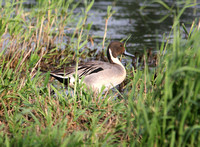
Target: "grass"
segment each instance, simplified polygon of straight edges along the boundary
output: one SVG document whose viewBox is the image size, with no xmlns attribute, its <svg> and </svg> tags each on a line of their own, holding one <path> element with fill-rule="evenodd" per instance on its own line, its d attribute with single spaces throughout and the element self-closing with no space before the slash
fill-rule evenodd
<svg viewBox="0 0 200 147">
<path fill-rule="evenodd" d="M 81 84 L 77 83 L 74 91 L 68 87 L 66 88 L 62 85 L 56 83 L 50 79 L 49 74 L 41 75 L 40 68 L 52 69 L 52 67 L 59 68 L 68 64 L 73 60 L 78 61 L 83 57 L 92 54 L 87 49 L 86 45 L 88 38 L 90 24 L 86 25 L 85 21 L 93 2 L 84 3 L 83 15 L 79 19 L 77 24 L 76 16 L 80 16 L 73 11 L 81 4 L 73 1 L 43 1 L 38 0 L 37 6 L 32 6 L 31 11 L 26 12 L 23 4 L 17 1 L 12 3 L 6 2 L 4 6 L 1 5 L 0 32 L 1 38 L 0 69 L 0 146 L 84 146 L 88 145 L 93 146 L 162 146 L 196 146 L 200 145 L 200 68 L 200 41 L 200 37 L 199 28 L 197 20 L 194 21 L 189 31 L 180 25 L 179 19 L 183 11 L 189 6 L 188 2 L 174 19 L 174 24 L 171 33 L 173 37 L 172 45 L 168 43 L 168 37 L 163 37 L 163 41 L 157 54 L 156 67 L 152 69 L 148 69 L 148 57 L 145 53 L 143 60 L 144 64 L 143 68 L 127 68 L 127 77 L 125 82 L 125 86 L 122 93 L 110 90 L 108 93 L 95 95 Z M 74 29 L 73 33 L 66 34 L 64 30 L 67 25 L 70 29 Z M 183 34 L 187 34 L 187 38 L 182 38 Z M 65 49 L 61 49 L 63 45 Z M 80 52 L 82 48 L 84 52 Z"/>
</svg>

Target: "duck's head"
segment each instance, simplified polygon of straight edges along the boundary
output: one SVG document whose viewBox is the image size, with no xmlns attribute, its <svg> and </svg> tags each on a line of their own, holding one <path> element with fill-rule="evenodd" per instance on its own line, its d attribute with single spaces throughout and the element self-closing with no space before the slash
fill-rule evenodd
<svg viewBox="0 0 200 147">
<path fill-rule="evenodd" d="M 126 52 L 125 50 L 124 43 L 116 41 L 112 42 L 111 42 L 108 47 L 107 50 L 107 56 L 110 63 L 118 63 L 118 61 L 119 61 L 117 57 L 122 54 L 129 56 L 130 56 L 134 57 L 135 56 L 131 54 Z"/>
</svg>

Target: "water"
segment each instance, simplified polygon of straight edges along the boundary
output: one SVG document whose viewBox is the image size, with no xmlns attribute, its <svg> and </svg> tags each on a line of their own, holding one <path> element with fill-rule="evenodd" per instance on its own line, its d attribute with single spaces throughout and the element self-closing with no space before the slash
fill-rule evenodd
<svg viewBox="0 0 200 147">
<path fill-rule="evenodd" d="M 143 53 L 143 50 L 152 49 L 154 53 L 159 50 L 159 46 L 162 42 L 163 35 L 168 36 L 171 30 L 173 24 L 174 14 L 168 10 L 158 3 L 149 4 L 149 0 L 147 5 L 144 1 L 138 0 L 95 0 L 94 4 L 92 8 L 89 12 L 89 15 L 87 21 L 88 24 L 92 22 L 93 24 L 92 28 L 90 32 L 90 36 L 97 36 L 102 37 L 94 39 L 94 43 L 101 43 L 104 35 L 105 22 L 105 18 L 107 15 L 107 6 L 110 5 L 116 11 L 110 19 L 109 19 L 108 23 L 107 40 L 119 40 L 126 38 L 131 35 L 131 37 L 128 41 L 126 46 L 128 51 L 133 54 L 136 52 Z M 182 16 L 180 20 L 182 25 L 183 22 L 188 30 L 195 19 L 199 20 L 200 14 L 200 0 L 194 0 L 198 5 L 186 9 Z M 185 2 L 183 0 L 183 5 L 177 3 L 179 2 L 172 0 L 165 0 L 164 2 L 171 8 L 172 6 L 175 11 L 179 7 L 180 10 Z M 38 2 L 35 0 L 29 0 L 23 4 L 29 9 L 32 6 Z M 81 12 L 81 8 L 83 8 L 83 5 L 80 5 L 75 12 Z M 145 9 L 141 10 L 141 7 L 149 5 Z"/>
<path fill-rule="evenodd" d="M 91 35 L 98 36 L 104 36 L 105 19 L 107 12 L 107 5 L 111 5 L 116 12 L 113 16 L 109 19 L 108 26 L 107 38 L 113 40 L 120 40 L 129 37 L 127 36 L 132 35 L 127 44 L 127 50 L 134 54 L 136 51 L 141 52 L 145 49 L 151 48 L 153 51 L 157 51 L 159 48 L 156 46 L 162 43 L 163 34 L 169 35 L 173 24 L 174 15 L 168 10 L 159 4 L 157 3 L 152 4 L 148 5 L 148 7 L 143 10 L 140 9 L 141 7 L 147 5 L 143 2 L 138 0 L 125 0 L 121 1 L 103 0 L 96 0 L 90 12 L 89 18 L 88 18 L 87 22 L 93 22 L 93 26 L 91 31 Z M 200 13 L 200 4 L 191 8 L 186 9 L 182 16 L 180 21 L 185 24 L 188 31 L 192 23 L 195 19 L 199 19 Z M 169 0 L 165 0 L 166 4 L 170 7 L 174 7 L 174 9 L 178 7 L 177 1 Z M 166 16 L 166 20 L 158 21 L 164 18 Z M 200 2 L 200 0 L 197 0 L 197 3 Z M 183 5 L 179 7 L 181 8 Z"/>
</svg>

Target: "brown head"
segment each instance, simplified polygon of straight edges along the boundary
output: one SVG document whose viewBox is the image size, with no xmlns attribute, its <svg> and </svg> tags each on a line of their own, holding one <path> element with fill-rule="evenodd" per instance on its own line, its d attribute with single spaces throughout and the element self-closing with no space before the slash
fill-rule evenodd
<svg viewBox="0 0 200 147">
<path fill-rule="evenodd" d="M 107 49 L 107 53 L 108 61 L 109 59 L 110 63 L 114 63 L 113 58 L 113 57 L 116 58 L 118 58 L 116 57 L 122 54 L 125 52 L 125 48 L 123 43 L 116 41 L 115 42 L 111 42 L 108 47 Z"/>
</svg>

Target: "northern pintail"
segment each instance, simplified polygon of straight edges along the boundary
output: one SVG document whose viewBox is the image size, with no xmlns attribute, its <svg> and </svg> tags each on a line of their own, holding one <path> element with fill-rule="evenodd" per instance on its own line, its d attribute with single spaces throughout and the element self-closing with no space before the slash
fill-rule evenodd
<svg viewBox="0 0 200 147">
<path fill-rule="evenodd" d="M 115 41 L 110 43 L 107 49 L 107 57 L 109 61 L 110 62 L 96 61 L 98 60 L 81 63 L 78 65 L 78 69 L 77 74 L 79 79 L 83 78 L 84 76 L 83 81 L 86 85 L 87 87 L 92 88 L 93 91 L 100 91 L 103 85 L 105 86 L 104 92 L 105 91 L 114 87 L 119 84 L 123 82 L 126 76 L 126 72 L 125 68 L 117 57 L 119 55 L 124 54 L 130 56 L 135 56 L 125 52 L 125 48 L 123 43 Z M 74 66 L 70 66 L 72 67 L 67 67 L 63 69 L 57 70 L 53 72 L 50 73 L 51 76 L 55 78 L 59 81 L 67 85 L 69 85 L 67 84 L 73 85 L 75 80 L 74 76 L 76 67 Z"/>
</svg>

